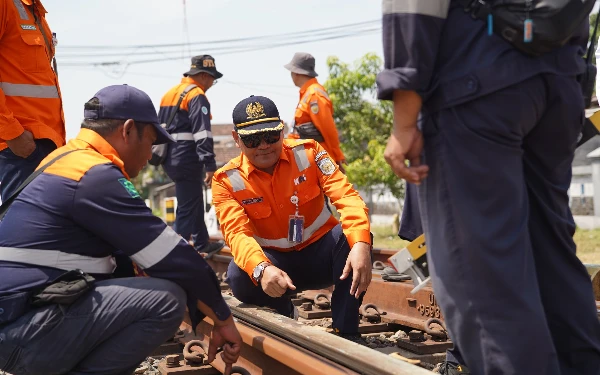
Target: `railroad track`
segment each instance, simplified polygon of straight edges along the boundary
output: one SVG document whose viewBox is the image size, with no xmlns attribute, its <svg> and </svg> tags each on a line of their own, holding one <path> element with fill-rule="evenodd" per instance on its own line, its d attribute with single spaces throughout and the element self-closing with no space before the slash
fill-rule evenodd
<svg viewBox="0 0 600 375">
<path fill-rule="evenodd" d="M 382 270 L 386 265 L 387 259 L 399 250 L 373 248 L 373 278 L 360 309 L 361 319 L 359 330 L 363 337 L 362 346 L 331 333 L 331 296 L 332 288 L 323 290 L 308 290 L 294 295 L 292 301 L 298 307 L 300 318 L 295 321 L 264 308 L 244 304 L 233 297 L 225 281 L 227 268 L 232 259 L 230 249 L 226 247 L 218 253 L 207 259 L 221 283 L 222 293 L 232 312 L 243 341 L 240 359 L 234 368 L 234 374 L 248 375 L 289 374 L 364 374 L 427 375 L 434 366 L 445 359 L 445 350 L 453 346 L 445 332 L 443 316 L 430 286 L 426 286 L 414 294 L 410 293 L 414 285 L 409 281 L 387 281 L 382 279 Z M 205 351 L 208 346 L 213 323 L 207 317 L 193 333 L 188 319 L 184 319 L 176 336 L 160 346 L 135 373 L 142 375 L 205 375 L 222 374 L 225 366 L 219 356 L 210 364 L 206 363 Z M 600 265 L 586 265 L 592 282 L 600 318 Z"/>
<path fill-rule="evenodd" d="M 228 286 L 225 282 L 227 268 L 232 258 L 230 249 L 226 247 L 207 260 L 221 282 L 222 293 L 232 312 L 243 342 L 240 358 L 234 369 L 234 374 L 250 375 L 309 374 L 427 375 L 434 366 L 445 359 L 445 350 L 453 346 L 445 332 L 444 319 L 431 287 L 427 286 L 412 295 L 413 284 L 409 281 L 387 281 L 382 279 L 382 270 L 386 265 L 386 260 L 398 250 L 391 249 L 373 249 L 374 260 L 373 279 L 360 307 L 361 320 L 359 329 L 364 341 L 359 345 L 331 333 L 331 289 L 304 291 L 293 296 L 292 302 L 298 307 L 300 317 L 297 322 L 267 309 L 243 304 L 232 296 Z M 222 374 L 225 366 L 219 356 L 210 364 L 206 363 L 206 352 L 213 323 L 207 317 L 193 332 L 188 318 L 184 320 L 177 335 L 157 349 L 136 374 L 157 375 L 205 375 Z M 585 265 L 592 280 L 596 300 L 600 301 L 600 265 Z M 600 317 L 600 302 L 597 302 L 598 309 Z"/>
<path fill-rule="evenodd" d="M 373 279 L 365 296 L 360 310 L 361 316 L 359 331 L 365 339 L 363 343 L 371 349 L 387 354 L 396 352 L 414 363 L 418 361 L 420 366 L 430 369 L 445 359 L 445 351 L 453 346 L 445 333 L 443 316 L 430 286 L 423 288 L 414 295 L 410 293 L 414 286 L 411 281 L 393 282 L 383 280 L 381 276 L 386 260 L 398 250 L 384 249 L 374 249 L 374 262 Z M 310 290 L 299 293 L 293 299 L 294 304 L 298 307 L 301 323 L 326 329 L 331 325 L 330 301 L 332 288 L 324 290 Z M 229 289 L 225 282 L 227 266 L 232 259 L 230 249 L 226 247 L 219 253 L 207 260 L 220 279 L 223 292 L 227 293 Z M 362 346 L 367 353 L 373 352 Z"/>
<path fill-rule="evenodd" d="M 368 349 L 363 346 L 334 335 L 318 327 L 309 326 L 258 307 L 245 305 L 233 297 L 226 295 L 226 301 L 230 307 L 243 340 L 241 355 L 235 366 L 238 374 L 288 374 L 292 375 L 301 374 L 311 375 L 320 374 L 415 375 L 432 374 L 430 372 L 392 356 Z M 180 345 L 184 345 L 183 355 L 168 356 L 160 362 L 158 368 L 161 375 L 173 374 L 204 375 L 221 374 L 226 366 L 219 357 L 209 365 L 206 361 L 205 350 L 209 343 L 208 335 L 212 328 L 212 323 L 208 318 L 198 326 L 194 334 L 187 319 L 181 324 L 181 331 L 175 339 Z"/>
<path fill-rule="evenodd" d="M 425 287 L 415 294 L 409 294 L 413 287 L 410 281 L 389 282 L 382 279 L 381 272 L 386 260 L 398 250 L 389 249 L 374 249 L 374 264 L 373 279 L 360 310 L 361 316 L 360 331 L 364 339 L 363 345 L 356 344 L 330 333 L 331 316 L 330 303 L 331 289 L 303 291 L 294 296 L 293 301 L 299 310 L 300 317 L 297 322 L 266 309 L 242 304 L 232 296 L 225 281 L 227 267 L 232 258 L 229 248 L 224 248 L 220 253 L 212 256 L 208 261 L 215 271 L 221 283 L 221 288 L 234 316 L 244 342 L 239 363 L 239 374 L 432 374 L 428 370 L 444 359 L 446 349 L 453 345 L 444 332 L 444 319 L 430 287 Z M 163 359 L 159 366 L 160 374 L 220 374 L 225 368 L 219 357 L 211 365 L 186 361 L 181 353 L 172 357 L 173 367 L 167 367 L 167 360 Z M 183 333 L 176 341 L 180 344 L 179 351 L 185 343 L 192 342 L 192 352 L 202 353 L 209 341 L 207 334 L 213 327 L 209 320 L 201 323 L 194 335 L 188 322 L 183 321 L 181 328 Z M 600 301 L 600 265 L 586 265 L 594 286 L 596 299 Z M 201 340 L 195 343 L 191 340 Z"/>
</svg>

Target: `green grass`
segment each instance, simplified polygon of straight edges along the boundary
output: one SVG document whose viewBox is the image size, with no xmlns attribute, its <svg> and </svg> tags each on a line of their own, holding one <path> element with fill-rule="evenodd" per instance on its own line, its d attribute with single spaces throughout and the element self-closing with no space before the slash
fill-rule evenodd
<svg viewBox="0 0 600 375">
<path fill-rule="evenodd" d="M 397 235 L 397 231 L 393 230 L 391 225 L 387 226 L 383 225 L 374 225 L 370 228 L 374 235 L 374 244 L 373 244 L 375 248 L 390 249 L 400 249 L 406 246 L 407 241 L 401 240 Z"/>
<path fill-rule="evenodd" d="M 577 229 L 574 238 L 577 245 L 577 254 L 584 264 L 600 264 L 600 229 L 587 230 Z M 407 242 L 400 239 L 394 231 L 391 225 L 387 226 L 381 225 L 375 225 L 371 227 L 374 234 L 374 247 L 378 248 L 399 249 L 403 248 Z"/>
<path fill-rule="evenodd" d="M 577 229 L 575 234 L 574 239 L 577 245 L 577 256 L 581 259 L 583 263 L 590 264 L 600 264 L 600 229 L 587 230 Z"/>
</svg>

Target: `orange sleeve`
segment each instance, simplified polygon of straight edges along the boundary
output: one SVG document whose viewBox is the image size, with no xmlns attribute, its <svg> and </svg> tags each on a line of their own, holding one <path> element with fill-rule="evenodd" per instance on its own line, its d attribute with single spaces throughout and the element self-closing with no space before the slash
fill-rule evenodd
<svg viewBox="0 0 600 375">
<path fill-rule="evenodd" d="M 308 110 L 312 122 L 321 133 L 324 139 L 325 146 L 330 153 L 336 163 L 341 163 L 339 162 L 346 159 L 340 147 L 339 136 L 333 117 L 329 101 L 324 97 L 317 94 L 313 93 L 309 99 L 308 106 Z M 318 109 L 316 114 L 313 109 L 316 104 Z"/>
<path fill-rule="evenodd" d="M 262 262 L 270 262 L 257 242 L 253 237 L 252 225 L 243 208 L 234 198 L 226 183 L 227 176 L 223 173 L 213 175 L 212 188 L 212 199 L 225 241 L 230 248 L 235 263 L 249 275 L 251 279 L 255 284 L 252 274 L 255 267 Z"/>
<path fill-rule="evenodd" d="M 370 225 L 368 214 L 368 208 L 358 193 L 349 182 L 347 176 L 341 172 L 337 166 L 331 175 L 324 174 L 320 168 L 318 172 L 319 180 L 324 192 L 330 199 L 333 204 L 341 215 L 340 220 L 343 231 L 347 238 L 351 248 L 357 242 L 363 242 L 371 244 Z M 323 147 L 315 141 L 315 155 L 319 155 L 323 151 Z M 316 160 L 317 165 L 331 156 L 324 154 Z"/>
<path fill-rule="evenodd" d="M 1 41 L 5 31 L 8 17 L 8 6 L 9 0 L 0 0 L 0 41 Z"/>
<path fill-rule="evenodd" d="M 11 140 L 17 137 L 23 133 L 24 129 L 18 121 L 14 117 L 12 111 L 6 106 L 6 98 L 4 92 L 0 88 L 0 140 Z M 2 48 L 2 44 L 7 42 L 2 40 L 6 29 L 7 17 L 13 17 L 15 13 L 8 9 L 9 0 L 0 0 L 0 51 Z M 0 67 L 0 82 L 4 82 L 2 75 L 2 67 Z"/>
</svg>

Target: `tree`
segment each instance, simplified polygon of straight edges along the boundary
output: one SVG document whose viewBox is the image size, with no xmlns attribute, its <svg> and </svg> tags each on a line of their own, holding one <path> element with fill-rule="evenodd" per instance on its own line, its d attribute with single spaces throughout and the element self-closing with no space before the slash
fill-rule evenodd
<svg viewBox="0 0 600 375">
<path fill-rule="evenodd" d="M 147 163 L 137 176 L 131 180 L 135 187 L 138 192 L 143 199 L 147 199 L 149 194 L 149 187 L 153 185 L 161 185 L 170 182 L 169 178 L 164 171 L 163 167 L 155 167 Z"/>
<path fill-rule="evenodd" d="M 380 101 L 376 99 L 376 75 L 382 68 L 382 59 L 375 54 L 369 53 L 357 61 L 352 67 L 342 62 L 336 57 L 329 57 L 327 61 L 329 72 L 329 78 L 324 84 L 331 99 L 334 107 L 334 116 L 338 130 L 341 134 L 342 140 L 341 147 L 345 154 L 348 165 L 346 169 L 349 180 L 359 188 L 369 191 L 373 185 L 382 185 L 394 195 L 400 199 L 403 195 L 404 186 L 401 179 L 396 177 L 382 155 L 392 128 L 393 120 L 392 104 L 388 101 Z"/>
</svg>

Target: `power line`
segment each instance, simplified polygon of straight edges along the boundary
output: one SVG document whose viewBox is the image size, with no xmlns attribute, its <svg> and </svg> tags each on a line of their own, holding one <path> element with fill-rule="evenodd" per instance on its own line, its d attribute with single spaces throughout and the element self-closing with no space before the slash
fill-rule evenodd
<svg viewBox="0 0 600 375">
<path fill-rule="evenodd" d="M 329 40 L 341 39 L 351 37 L 355 37 L 379 32 L 381 29 L 377 27 L 340 34 L 317 37 L 312 39 L 308 39 L 292 41 L 284 41 L 277 43 L 273 43 L 258 45 L 247 47 L 240 46 L 219 48 L 207 51 L 209 53 L 223 55 L 256 51 L 275 48 L 284 46 L 304 44 L 314 42 Z M 159 52 L 165 57 L 152 59 L 109 61 L 67 61 L 60 64 L 63 66 L 100 66 L 123 65 L 127 67 L 131 65 L 166 61 L 182 59 L 181 57 L 169 55 L 164 52 Z M 192 57 L 191 53 L 188 57 Z"/>
<path fill-rule="evenodd" d="M 282 34 L 256 38 L 251 38 L 251 43 L 247 42 L 247 38 L 238 39 L 235 43 L 233 40 L 225 41 L 210 41 L 198 43 L 191 43 L 187 45 L 188 47 L 192 45 L 199 49 L 210 49 L 214 51 L 224 51 L 236 49 L 275 43 L 300 41 L 308 38 L 327 37 L 359 33 L 368 30 L 380 30 L 380 25 L 372 25 L 368 27 L 363 26 L 350 28 L 346 27 L 335 30 L 323 31 L 319 29 L 300 33 L 296 33 L 293 35 Z M 177 51 L 154 46 L 138 46 L 129 50 L 117 49 L 113 51 L 73 51 L 63 52 L 59 47 L 58 55 L 61 59 L 68 58 L 107 57 L 119 57 L 152 55 L 156 53 L 173 53 Z"/>
<path fill-rule="evenodd" d="M 267 38 L 293 36 L 294 35 L 305 35 L 310 33 L 328 31 L 347 28 L 352 28 L 362 26 L 366 26 L 381 25 L 381 20 L 370 20 L 361 22 L 315 29 L 297 32 L 293 32 L 271 35 L 264 35 L 260 36 L 239 38 L 212 41 L 194 42 L 189 45 L 221 44 L 224 43 L 241 42 Z M 59 46 L 59 49 L 90 49 L 94 50 L 103 49 L 127 49 L 150 48 L 164 48 L 168 47 L 177 48 L 188 45 L 185 43 L 167 43 L 165 44 L 137 45 L 73 45 Z"/>
</svg>

